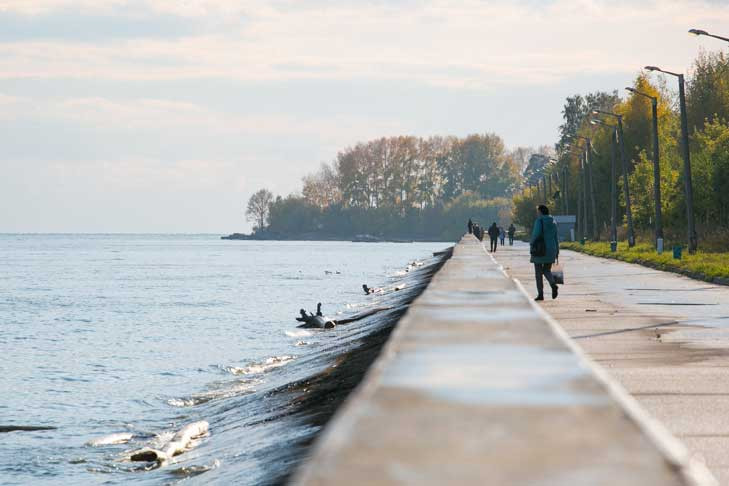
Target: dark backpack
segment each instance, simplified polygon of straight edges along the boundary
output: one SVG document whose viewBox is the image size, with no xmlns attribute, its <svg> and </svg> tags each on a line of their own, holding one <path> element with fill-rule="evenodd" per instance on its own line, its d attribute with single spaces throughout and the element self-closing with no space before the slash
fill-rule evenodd
<svg viewBox="0 0 729 486">
<path fill-rule="evenodd" d="M 544 237 L 544 230 L 543 221 L 540 217 L 541 234 L 536 238 L 534 242 L 531 246 L 530 252 L 531 256 L 538 257 L 542 257 L 546 255 L 546 245 Z"/>
</svg>

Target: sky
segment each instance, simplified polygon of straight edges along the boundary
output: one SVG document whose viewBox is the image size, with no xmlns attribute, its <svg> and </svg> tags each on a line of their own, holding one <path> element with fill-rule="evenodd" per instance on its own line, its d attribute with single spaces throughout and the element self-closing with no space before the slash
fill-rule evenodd
<svg viewBox="0 0 729 486">
<path fill-rule="evenodd" d="M 389 135 L 462 135 L 487 132 L 499 133 L 509 147 L 554 144 L 565 97 L 600 90 L 623 90 L 647 64 L 685 73 L 700 50 L 727 49 L 721 41 L 686 34 L 693 27 L 729 37 L 729 0 L 553 0 L 492 1 L 210 0 L 0 0 L 0 232 L 73 232 L 226 233 L 251 230 L 243 215 L 249 195 L 263 187 L 283 196 L 300 189 L 302 176 L 335 159 L 337 152 L 360 141 Z"/>
</svg>

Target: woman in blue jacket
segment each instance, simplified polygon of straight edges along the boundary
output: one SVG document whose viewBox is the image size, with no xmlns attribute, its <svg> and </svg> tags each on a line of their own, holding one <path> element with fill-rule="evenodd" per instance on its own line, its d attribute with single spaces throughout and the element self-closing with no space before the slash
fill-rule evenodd
<svg viewBox="0 0 729 486">
<path fill-rule="evenodd" d="M 557 298 L 558 292 L 558 288 L 554 280 L 551 270 L 552 265 L 558 257 L 559 253 L 559 244 L 557 231 L 557 227 L 552 216 L 549 215 L 549 210 L 545 205 L 540 205 L 537 209 L 538 217 L 534 224 L 530 242 L 531 256 L 530 262 L 534 263 L 536 282 L 538 294 L 535 300 L 538 301 L 544 300 L 543 289 L 543 275 L 551 285 L 553 299 Z"/>
</svg>

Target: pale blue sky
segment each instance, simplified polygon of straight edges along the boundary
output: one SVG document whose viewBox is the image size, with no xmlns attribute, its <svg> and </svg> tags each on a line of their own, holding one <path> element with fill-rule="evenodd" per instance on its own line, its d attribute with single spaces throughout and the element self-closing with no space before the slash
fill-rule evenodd
<svg viewBox="0 0 729 486">
<path fill-rule="evenodd" d="M 580 92 L 623 89 L 646 63 L 684 71 L 700 49 L 723 49 L 721 42 L 687 35 L 691 26 L 729 35 L 728 2 L 670 0 L 637 2 L 590 0 L 523 1 L 318 1 L 144 0 L 0 0 L 0 232 L 223 232 L 248 230 L 242 209 L 251 193 L 263 186 L 283 195 L 300 188 L 300 178 L 347 146 L 376 136 L 454 134 L 492 131 L 502 135 L 508 146 L 553 144 L 565 96 Z"/>
</svg>

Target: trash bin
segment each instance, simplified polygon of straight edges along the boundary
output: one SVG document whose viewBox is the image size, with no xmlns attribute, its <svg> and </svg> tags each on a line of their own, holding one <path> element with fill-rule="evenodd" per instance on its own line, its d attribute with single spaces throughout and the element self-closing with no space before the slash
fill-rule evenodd
<svg viewBox="0 0 729 486">
<path fill-rule="evenodd" d="M 586 238 L 584 237 L 580 239 L 580 245 L 583 245 L 583 247 L 586 243 Z"/>
<path fill-rule="evenodd" d="M 617 250 L 617 241 L 612 241 L 611 240 L 610 245 L 611 252 L 616 252 Z"/>
<path fill-rule="evenodd" d="M 682 247 L 680 246 L 673 246 L 673 257 L 674 259 L 678 259 L 680 260 L 682 256 Z"/>
</svg>

